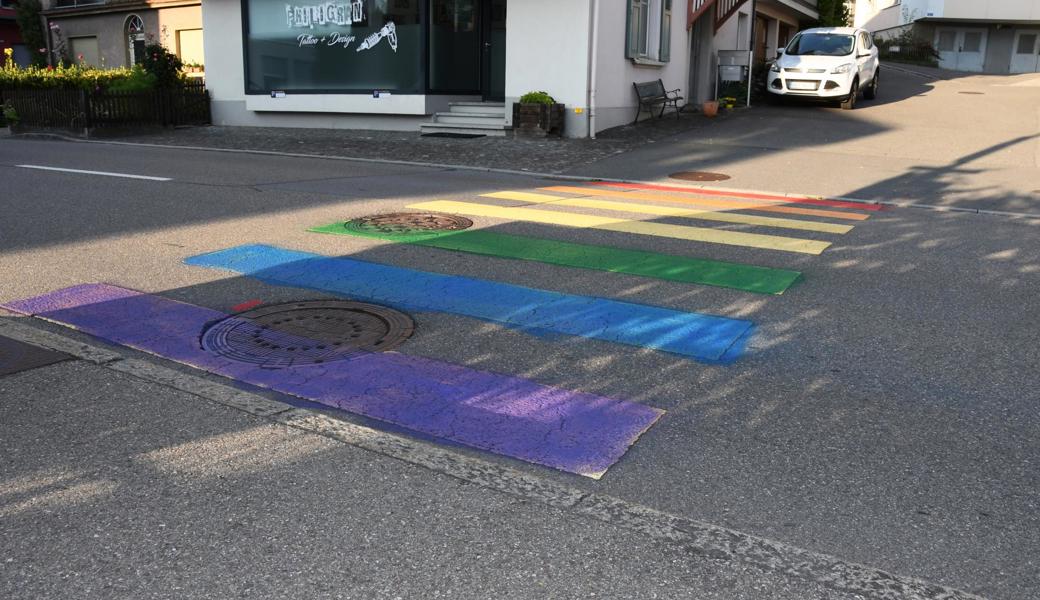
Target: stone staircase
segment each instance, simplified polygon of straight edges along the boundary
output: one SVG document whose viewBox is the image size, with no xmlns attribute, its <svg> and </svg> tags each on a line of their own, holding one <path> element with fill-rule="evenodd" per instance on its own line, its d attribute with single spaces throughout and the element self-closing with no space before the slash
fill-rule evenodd
<svg viewBox="0 0 1040 600">
<path fill-rule="evenodd" d="M 505 120 L 505 103 L 485 102 L 459 102 L 449 104 L 449 112 L 434 113 L 432 122 L 421 124 L 421 131 L 422 135 L 439 134 L 505 136 L 508 130 Z"/>
</svg>

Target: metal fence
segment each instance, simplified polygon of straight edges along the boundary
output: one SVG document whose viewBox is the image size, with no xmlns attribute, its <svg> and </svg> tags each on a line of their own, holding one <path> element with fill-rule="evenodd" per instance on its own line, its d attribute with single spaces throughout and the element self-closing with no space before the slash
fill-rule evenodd
<svg viewBox="0 0 1040 600">
<path fill-rule="evenodd" d="M 0 104 L 9 102 L 18 114 L 20 126 L 32 128 L 65 129 L 90 133 L 98 130 L 136 128 L 140 127 L 205 125 L 210 123 L 210 104 L 208 92 L 203 82 L 192 82 L 180 88 L 160 89 L 138 92 L 91 91 L 59 88 L 0 90 Z"/>
</svg>

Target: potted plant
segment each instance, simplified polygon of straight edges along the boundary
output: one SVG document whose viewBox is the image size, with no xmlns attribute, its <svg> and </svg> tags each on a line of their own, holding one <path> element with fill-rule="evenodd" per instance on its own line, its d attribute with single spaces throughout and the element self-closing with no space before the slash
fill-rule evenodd
<svg viewBox="0 0 1040 600">
<path fill-rule="evenodd" d="M 513 127 L 514 135 L 538 137 L 555 136 L 561 136 L 564 128 L 564 105 L 556 102 L 554 98 L 544 91 L 525 93 L 513 106 Z"/>
</svg>

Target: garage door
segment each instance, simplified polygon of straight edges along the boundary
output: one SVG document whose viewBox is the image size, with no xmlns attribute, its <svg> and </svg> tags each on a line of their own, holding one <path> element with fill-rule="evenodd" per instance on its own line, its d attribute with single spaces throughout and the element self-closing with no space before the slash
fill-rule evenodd
<svg viewBox="0 0 1040 600">
<path fill-rule="evenodd" d="M 979 72 L 983 70 L 987 32 L 983 29 L 941 28 L 936 30 L 936 48 L 940 56 L 940 67 L 946 69 L 973 72 Z"/>
<path fill-rule="evenodd" d="M 1040 30 L 1018 30 L 1015 35 L 1011 65 L 1011 73 L 1021 73 L 1040 72 Z"/>
</svg>

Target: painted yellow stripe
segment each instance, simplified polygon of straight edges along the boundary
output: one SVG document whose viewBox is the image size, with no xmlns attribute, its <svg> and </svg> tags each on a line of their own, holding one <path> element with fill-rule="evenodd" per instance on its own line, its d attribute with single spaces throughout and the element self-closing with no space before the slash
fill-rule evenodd
<svg viewBox="0 0 1040 600">
<path fill-rule="evenodd" d="M 540 189 L 547 191 L 569 193 L 585 196 L 625 198 L 631 200 L 678 203 L 694 205 L 700 207 L 722 208 L 732 210 L 752 210 L 788 214 L 793 214 L 850 220 L 866 220 L 870 216 L 862 213 L 805 208 L 790 206 L 784 206 L 782 202 L 765 200 L 726 200 L 711 198 L 694 198 L 650 192 L 627 191 L 569 186 L 552 186 Z"/>
<path fill-rule="evenodd" d="M 504 191 L 481 195 L 492 198 L 514 200 L 545 204 L 550 203 L 562 206 L 585 208 L 686 218 L 732 223 L 828 233 L 844 234 L 852 230 L 853 226 L 821 222 L 758 216 L 738 213 L 722 213 L 708 210 L 694 211 L 678 207 L 580 198 L 572 198 L 523 192 Z"/>
<path fill-rule="evenodd" d="M 432 201 L 408 205 L 409 209 L 424 210 L 547 224 L 570 227 L 587 228 L 685 240 L 818 255 L 832 244 L 826 242 L 777 236 L 647 222 L 634 221 L 605 217 L 518 207 L 504 207 L 453 201 Z"/>
</svg>

